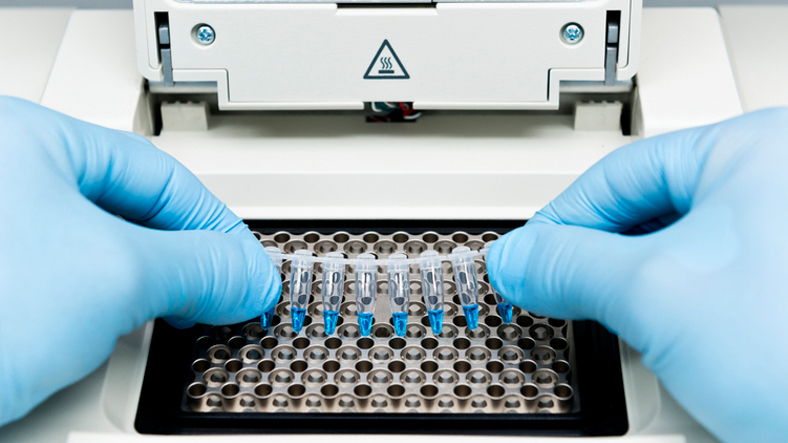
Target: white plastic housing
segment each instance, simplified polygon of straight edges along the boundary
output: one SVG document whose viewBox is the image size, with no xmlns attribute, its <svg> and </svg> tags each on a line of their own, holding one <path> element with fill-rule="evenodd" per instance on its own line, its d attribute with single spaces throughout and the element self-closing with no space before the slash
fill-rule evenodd
<svg viewBox="0 0 788 443">
<path fill-rule="evenodd" d="M 362 109 L 364 102 L 394 101 L 413 102 L 417 109 L 553 109 L 557 107 L 559 81 L 603 81 L 608 11 L 621 11 L 617 73 L 617 80 L 630 79 L 637 70 L 642 0 L 606 0 L 523 2 L 467 2 L 414 5 L 343 7 L 333 3 L 187 3 L 170 0 L 134 0 L 138 61 L 142 75 L 154 83 L 163 80 L 155 13 L 168 13 L 174 82 L 216 82 L 220 108 L 229 110 L 312 109 Z M 389 58 L 395 72 L 387 78 L 379 78 L 376 65 L 368 79 L 364 77 L 377 59 L 390 54 L 388 48 L 379 54 L 385 40 L 397 55 Z M 562 39 L 561 30 L 568 23 L 579 23 L 585 32 L 582 41 L 571 46 Z M 205 23 L 215 29 L 215 41 L 207 46 L 197 42 L 195 29 Z"/>
</svg>

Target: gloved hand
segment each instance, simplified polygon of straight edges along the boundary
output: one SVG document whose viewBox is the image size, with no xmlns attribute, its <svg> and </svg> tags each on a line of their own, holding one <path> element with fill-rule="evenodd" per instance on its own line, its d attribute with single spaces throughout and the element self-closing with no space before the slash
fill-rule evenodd
<svg viewBox="0 0 788 443">
<path fill-rule="evenodd" d="M 531 312 L 562 319 L 596 319 L 642 354 L 644 362 L 691 415 L 724 442 L 788 441 L 788 204 L 788 109 L 773 109 L 749 114 L 723 123 L 642 140 L 615 151 L 596 164 L 524 226 L 502 237 L 492 247 L 487 261 L 492 285 L 507 299 Z"/>
<path fill-rule="evenodd" d="M 19 99 L 0 98 L 0 426 L 19 418 L 51 394 L 89 374 L 108 358 L 119 336 L 128 333 L 154 317 L 167 316 L 175 326 L 187 327 L 196 322 L 226 324 L 257 317 L 278 300 L 281 283 L 277 272 L 248 228 L 175 159 L 153 147 L 144 137 L 87 124 Z"/>
</svg>

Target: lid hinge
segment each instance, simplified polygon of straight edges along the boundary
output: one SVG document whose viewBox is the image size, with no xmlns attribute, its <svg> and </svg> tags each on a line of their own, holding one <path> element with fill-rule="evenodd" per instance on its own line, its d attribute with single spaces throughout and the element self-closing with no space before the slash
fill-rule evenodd
<svg viewBox="0 0 788 443">
<path fill-rule="evenodd" d="M 173 74 L 172 59 L 170 43 L 170 34 L 168 22 L 165 21 L 158 23 L 158 46 L 162 72 L 162 84 L 165 86 L 173 86 Z"/>
<path fill-rule="evenodd" d="M 604 85 L 609 86 L 616 84 L 617 78 L 617 65 L 620 34 L 620 11 L 608 11 L 607 18 L 607 27 L 605 53 L 605 74 Z"/>
</svg>

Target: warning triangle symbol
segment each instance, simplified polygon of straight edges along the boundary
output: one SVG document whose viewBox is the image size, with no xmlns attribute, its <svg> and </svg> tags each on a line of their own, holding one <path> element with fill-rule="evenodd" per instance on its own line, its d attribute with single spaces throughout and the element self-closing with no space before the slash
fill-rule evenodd
<svg viewBox="0 0 788 443">
<path fill-rule="evenodd" d="M 364 76 L 364 79 L 409 79 L 410 77 L 388 40 L 384 40 L 382 44 L 373 59 Z"/>
</svg>

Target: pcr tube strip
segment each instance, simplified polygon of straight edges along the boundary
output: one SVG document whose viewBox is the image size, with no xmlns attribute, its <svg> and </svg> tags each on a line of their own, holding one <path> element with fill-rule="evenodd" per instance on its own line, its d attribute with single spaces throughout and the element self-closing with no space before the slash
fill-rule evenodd
<svg viewBox="0 0 788 443">
<path fill-rule="evenodd" d="M 265 251 L 280 272 L 284 260 L 291 260 L 291 279 L 290 288 L 292 328 L 297 334 L 302 329 L 311 290 L 312 275 L 315 263 L 323 263 L 323 276 L 322 285 L 324 326 L 328 336 L 335 332 L 344 285 L 345 265 L 355 265 L 356 304 L 361 335 L 368 336 L 371 331 L 377 291 L 377 270 L 379 265 L 388 267 L 389 298 L 395 331 L 398 336 L 405 336 L 410 295 L 410 264 L 419 265 L 423 296 L 433 334 L 438 335 L 442 332 L 445 293 L 442 263 L 449 260 L 454 268 L 454 280 L 468 326 L 471 330 L 478 328 L 478 280 L 474 261 L 476 257 L 486 258 L 491 242 L 480 251 L 473 251 L 464 246 L 456 247 L 449 256 L 442 256 L 434 251 L 426 251 L 417 258 L 408 258 L 402 253 L 394 253 L 387 259 L 376 259 L 373 254 L 362 254 L 354 259 L 345 258 L 343 254 L 334 251 L 321 258 L 304 249 L 288 255 L 275 247 L 266 247 Z M 512 305 L 504 300 L 490 284 L 492 293 L 496 300 L 498 313 L 506 324 L 512 322 Z M 262 327 L 267 330 L 272 326 L 273 309 L 262 315 L 260 322 Z"/>
</svg>

